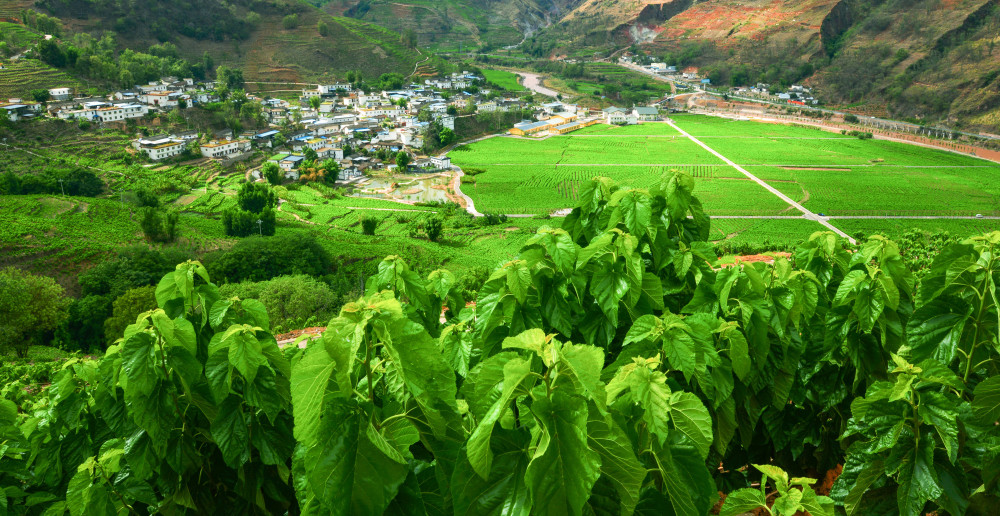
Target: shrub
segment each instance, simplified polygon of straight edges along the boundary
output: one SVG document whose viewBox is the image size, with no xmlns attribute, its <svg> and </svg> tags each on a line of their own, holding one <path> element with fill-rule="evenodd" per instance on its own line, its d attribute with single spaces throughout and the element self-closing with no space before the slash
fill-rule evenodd
<svg viewBox="0 0 1000 516">
<path fill-rule="evenodd" d="M 359 220 L 362 229 L 362 233 L 366 235 L 374 235 L 377 227 L 381 221 L 381 219 L 375 217 L 367 214 L 361 216 Z"/>
<path fill-rule="evenodd" d="M 508 218 L 507 214 L 486 212 L 483 216 L 477 219 L 477 224 L 484 226 L 491 226 L 500 224 L 508 222 Z"/>
<path fill-rule="evenodd" d="M 298 14 L 290 14 L 285 16 L 282 20 L 282 25 L 284 29 L 289 30 L 293 29 L 298 27 L 299 21 Z"/>
<path fill-rule="evenodd" d="M 147 239 L 153 242 L 166 243 L 172 242 L 176 239 L 177 229 L 177 224 L 179 217 L 177 213 L 173 211 L 167 211 L 156 208 L 146 207 L 141 210 L 142 216 L 140 223 L 143 232 Z"/>
<path fill-rule="evenodd" d="M 850 114 L 846 114 L 844 117 L 844 121 L 848 123 L 856 124 L 859 123 L 859 119 L 856 115 Z"/>
<path fill-rule="evenodd" d="M 222 282 L 238 282 L 246 280 L 261 281 L 288 274 L 305 274 L 313 276 L 320 276 L 330 272 L 332 259 L 329 253 L 311 236 L 299 234 L 289 234 L 264 239 L 253 236 L 240 241 L 228 251 L 218 251 L 205 256 L 205 263 L 212 276 Z"/>
<path fill-rule="evenodd" d="M 437 242 L 441 236 L 444 226 L 442 218 L 439 216 L 432 216 L 427 219 L 424 225 L 425 232 L 429 240 L 433 242 Z"/>
</svg>

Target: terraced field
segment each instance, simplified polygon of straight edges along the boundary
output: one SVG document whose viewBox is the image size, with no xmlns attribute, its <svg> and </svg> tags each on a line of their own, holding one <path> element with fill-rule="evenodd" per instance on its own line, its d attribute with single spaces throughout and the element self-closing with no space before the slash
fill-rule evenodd
<svg viewBox="0 0 1000 516">
<path fill-rule="evenodd" d="M 21 49 L 42 39 L 42 36 L 28 29 L 23 25 L 17 23 L 5 22 L 0 22 L 0 41 L 6 41 L 14 49 Z"/>
<path fill-rule="evenodd" d="M 0 99 L 14 98 L 27 98 L 32 89 L 46 89 L 58 87 L 68 87 L 77 88 L 81 87 L 79 82 L 64 73 L 37 60 L 27 59 L 21 59 L 13 62 L 4 62 L 4 67 L 0 72 Z"/>
</svg>

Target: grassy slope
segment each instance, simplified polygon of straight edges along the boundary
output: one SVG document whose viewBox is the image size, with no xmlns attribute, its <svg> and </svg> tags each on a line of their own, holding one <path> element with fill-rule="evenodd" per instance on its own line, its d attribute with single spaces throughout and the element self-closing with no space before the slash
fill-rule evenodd
<svg viewBox="0 0 1000 516">
<path fill-rule="evenodd" d="M 367 11 L 362 12 L 351 8 L 358 4 L 358 0 L 332 0 L 323 7 L 329 13 L 357 16 L 366 21 L 390 28 L 401 33 L 408 30 L 414 31 L 421 45 L 436 51 L 456 51 L 484 45 L 499 47 L 518 44 L 522 39 L 525 32 L 547 25 L 547 20 L 554 20 L 578 4 L 582 0 L 371 0 Z"/>
<path fill-rule="evenodd" d="M 1000 80 L 994 72 L 1000 65 L 1000 50 L 993 50 L 1000 41 L 1000 8 L 988 0 L 918 0 L 911 2 L 853 1 L 850 16 L 837 9 L 840 0 L 749 1 L 717 0 L 699 1 L 664 21 L 647 20 L 637 24 L 635 20 L 644 5 L 655 2 L 614 0 L 586 0 L 556 25 L 540 34 L 542 39 L 555 45 L 554 54 L 587 57 L 595 50 L 620 49 L 638 35 L 655 56 L 692 43 L 711 44 L 693 63 L 706 69 L 718 64 L 747 65 L 754 75 L 791 56 L 794 63 L 812 63 L 819 71 L 805 82 L 817 87 L 825 100 L 865 114 L 937 119 L 958 119 L 973 129 L 1000 133 Z M 861 71 L 857 81 L 872 87 L 859 98 L 846 98 L 843 90 L 834 86 L 834 74 L 844 73 L 846 78 L 860 72 L 849 71 L 858 51 L 870 55 L 865 49 L 874 45 L 889 48 L 885 58 Z M 832 44 L 831 34 L 842 34 L 839 53 L 828 63 L 824 43 Z M 836 30 L 824 35 L 824 22 Z M 622 27 L 632 27 L 631 36 Z"/>
</svg>

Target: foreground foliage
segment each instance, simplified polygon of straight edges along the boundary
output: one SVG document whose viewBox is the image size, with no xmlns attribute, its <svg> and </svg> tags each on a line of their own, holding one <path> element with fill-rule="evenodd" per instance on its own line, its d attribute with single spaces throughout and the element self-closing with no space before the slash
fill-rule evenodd
<svg viewBox="0 0 1000 516">
<path fill-rule="evenodd" d="M 846 512 L 850 514 L 918 514 L 934 508 L 957 515 L 996 501 L 1000 468 L 997 281 L 1000 232 L 944 247 L 917 285 L 892 242 L 878 236 L 851 250 L 832 233 L 817 233 L 788 260 L 716 269 L 714 249 L 704 241 L 710 226 L 686 174 L 669 173 L 650 190 L 623 189 L 604 178 L 588 184 L 561 229 L 542 228 L 522 249 L 519 258 L 492 272 L 469 307 L 447 270 L 421 277 L 397 257 L 386 258 L 368 281 L 364 297 L 344 306 L 320 339 L 280 349 L 271 333 L 268 315 L 260 301 L 221 297 L 202 264 L 186 261 L 161 279 L 155 293 L 158 309 L 142 314 L 100 361 L 69 361 L 45 392 L 31 401 L 0 401 L 0 514 L 202 513 L 221 514 L 708 514 L 721 491 L 731 493 L 722 512 L 766 506 L 776 514 Z M 844 464 L 829 500 L 816 494 L 802 475 Z M 755 481 L 776 486 L 778 496 L 741 490 Z"/>
</svg>

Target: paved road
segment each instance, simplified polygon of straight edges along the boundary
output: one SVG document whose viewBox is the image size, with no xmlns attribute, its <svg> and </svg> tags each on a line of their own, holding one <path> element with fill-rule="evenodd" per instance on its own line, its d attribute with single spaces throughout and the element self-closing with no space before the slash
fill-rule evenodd
<svg viewBox="0 0 1000 516">
<path fill-rule="evenodd" d="M 804 207 L 789 197 L 752 174 L 745 169 L 716 151 L 688 133 L 669 120 L 668 124 L 695 143 L 697 144 L 763 187 L 788 204 L 802 213 L 805 218 L 816 221 L 852 243 L 853 245 L 857 242 L 851 237 L 828 222 L 826 217 L 822 217 Z"/>
<path fill-rule="evenodd" d="M 522 85 L 531 90 L 540 94 L 552 97 L 556 97 L 559 93 L 542 85 L 542 80 L 541 75 L 524 72 L 515 72 L 523 78 Z"/>
</svg>

